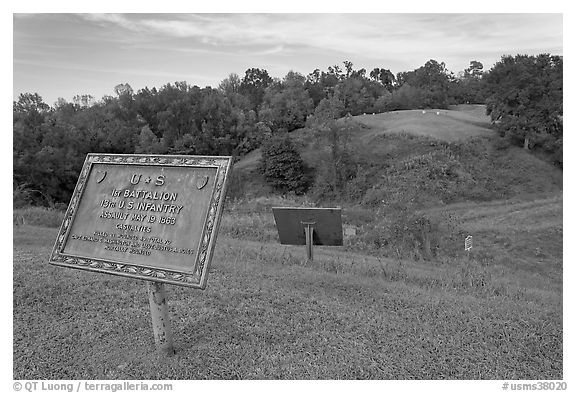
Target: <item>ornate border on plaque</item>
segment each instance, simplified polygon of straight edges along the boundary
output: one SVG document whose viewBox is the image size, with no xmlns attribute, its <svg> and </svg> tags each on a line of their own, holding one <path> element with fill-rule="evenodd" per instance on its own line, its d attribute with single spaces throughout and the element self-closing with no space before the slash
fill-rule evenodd
<svg viewBox="0 0 576 393">
<path fill-rule="evenodd" d="M 226 188 L 227 176 L 231 166 L 232 157 L 204 156 L 177 156 L 96 154 L 92 153 L 87 156 L 64 218 L 50 258 L 50 263 L 62 266 L 100 272 L 199 288 L 205 288 L 207 273 L 214 243 L 214 235 L 217 229 L 221 209 Z M 180 272 L 109 261 L 92 258 L 87 258 L 62 254 L 71 224 L 73 220 L 92 166 L 96 163 L 128 165 L 146 165 L 194 167 L 217 167 L 217 177 L 209 205 L 208 215 L 203 230 L 194 273 Z"/>
</svg>

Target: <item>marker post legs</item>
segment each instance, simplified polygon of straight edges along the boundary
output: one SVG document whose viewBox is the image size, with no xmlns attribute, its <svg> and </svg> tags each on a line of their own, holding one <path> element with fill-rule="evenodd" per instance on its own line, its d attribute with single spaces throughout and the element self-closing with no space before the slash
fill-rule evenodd
<svg viewBox="0 0 576 393">
<path fill-rule="evenodd" d="M 303 227 L 304 226 L 306 242 L 306 248 L 307 258 L 306 263 L 314 261 L 313 260 L 313 235 L 315 222 L 302 222 Z"/>
<path fill-rule="evenodd" d="M 155 282 L 148 282 L 148 293 L 153 329 L 157 350 L 168 356 L 174 355 L 175 351 L 174 351 L 172 335 L 164 285 L 163 283 Z"/>
</svg>

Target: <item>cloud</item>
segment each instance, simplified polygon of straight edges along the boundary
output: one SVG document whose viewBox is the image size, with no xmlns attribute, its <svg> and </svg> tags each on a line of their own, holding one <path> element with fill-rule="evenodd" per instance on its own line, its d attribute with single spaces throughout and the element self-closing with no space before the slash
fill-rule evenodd
<svg viewBox="0 0 576 393">
<path fill-rule="evenodd" d="M 158 15 L 80 14 L 84 19 L 90 22 L 120 28 L 127 32 L 135 33 L 132 39 L 141 43 L 144 36 L 151 40 L 174 39 L 190 48 L 225 50 L 245 54 L 247 50 L 254 50 L 253 55 L 280 54 L 292 47 L 323 52 L 335 52 L 354 57 L 370 58 L 413 57 L 440 57 L 447 52 L 456 53 L 472 46 L 478 51 L 510 52 L 526 51 L 548 45 L 555 47 L 561 46 L 562 34 L 561 15 L 525 14 L 162 14 Z"/>
<path fill-rule="evenodd" d="M 175 80 L 196 79 L 195 83 L 216 79 L 253 66 L 265 68 L 279 76 L 291 69 L 304 73 L 346 60 L 352 61 L 357 68 L 386 67 L 395 73 L 421 67 L 429 58 L 445 62 L 448 69 L 457 72 L 467 67 L 471 59 L 481 61 L 487 69 L 504 54 L 532 54 L 543 53 L 562 54 L 562 14 L 14 14 L 14 67 L 37 65 L 33 76 L 50 75 L 57 68 L 72 73 L 75 69 L 94 79 L 96 74 L 111 85 L 121 75 L 161 76 Z M 51 70 L 42 70 L 43 65 Z"/>
<path fill-rule="evenodd" d="M 68 62 L 64 62 L 41 60 L 15 60 L 13 64 L 37 67 L 42 69 L 49 68 L 64 71 L 78 71 L 93 76 L 98 73 L 136 76 L 150 76 L 168 78 L 174 80 L 180 80 L 185 79 L 205 81 L 206 80 L 213 80 L 212 76 L 197 73 L 187 72 L 172 72 L 155 69 L 120 67 L 114 65 L 108 66 L 89 65 L 73 64 Z"/>
</svg>

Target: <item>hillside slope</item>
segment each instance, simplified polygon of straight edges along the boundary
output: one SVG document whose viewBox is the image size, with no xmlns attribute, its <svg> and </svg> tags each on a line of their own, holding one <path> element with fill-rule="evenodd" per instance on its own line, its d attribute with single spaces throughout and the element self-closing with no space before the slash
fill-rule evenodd
<svg viewBox="0 0 576 393">
<path fill-rule="evenodd" d="M 456 202 L 496 200 L 536 194 L 562 192 L 562 171 L 521 148 L 504 146 L 498 143 L 499 138 L 491 128 L 489 120 L 480 105 L 460 105 L 450 110 L 402 111 L 371 115 L 361 115 L 353 118 L 356 125 L 350 136 L 349 147 L 357 164 L 357 176 L 351 179 L 338 203 L 350 202 L 379 207 L 407 203 L 416 207 L 428 207 Z M 233 166 L 236 172 L 243 180 L 245 192 L 250 196 L 266 195 L 272 192 L 257 171 L 261 153 L 256 149 Z M 298 146 L 307 165 L 317 168 L 322 167 L 327 148 L 323 142 L 318 141 L 311 130 L 304 128 L 290 134 Z"/>
<path fill-rule="evenodd" d="M 354 116 L 353 119 L 361 126 L 352 136 L 353 140 L 361 140 L 365 141 L 377 136 L 384 134 L 404 133 L 416 136 L 430 137 L 446 141 L 461 141 L 471 137 L 494 135 L 490 127 L 490 118 L 484 114 L 485 110 L 484 105 L 457 105 L 448 110 L 443 109 L 415 110 L 409 110 Z M 260 150 L 256 149 L 248 154 L 235 164 L 236 169 L 242 171 L 251 171 L 255 169 L 260 158 Z M 305 128 L 295 131 L 291 134 L 295 140 L 308 144 L 311 140 L 310 130 Z"/>
</svg>

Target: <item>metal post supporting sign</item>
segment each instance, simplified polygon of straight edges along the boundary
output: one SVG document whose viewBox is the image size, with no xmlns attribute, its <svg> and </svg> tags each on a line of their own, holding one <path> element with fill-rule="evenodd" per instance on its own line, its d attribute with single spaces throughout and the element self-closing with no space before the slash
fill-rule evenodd
<svg viewBox="0 0 576 393">
<path fill-rule="evenodd" d="M 315 222 L 302 222 L 302 224 L 304 228 L 306 240 L 307 260 L 307 262 L 312 262 L 313 260 L 313 239 Z"/>
<path fill-rule="evenodd" d="M 164 285 L 163 283 L 153 282 L 148 282 L 148 293 L 151 315 L 154 338 L 158 350 L 168 356 L 172 356 L 175 352 L 174 350 L 172 334 Z"/>
</svg>

